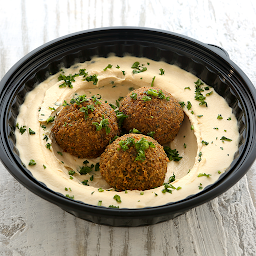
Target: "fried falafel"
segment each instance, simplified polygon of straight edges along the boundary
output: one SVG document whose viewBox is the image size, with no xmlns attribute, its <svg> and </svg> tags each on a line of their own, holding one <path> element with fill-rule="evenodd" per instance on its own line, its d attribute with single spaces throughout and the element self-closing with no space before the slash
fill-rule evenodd
<svg viewBox="0 0 256 256">
<path fill-rule="evenodd" d="M 84 95 L 81 95 L 70 101 L 70 104 L 66 104 L 60 112 L 55 120 L 54 126 L 51 131 L 57 143 L 64 151 L 80 158 L 94 158 L 99 157 L 109 143 L 114 137 L 119 135 L 119 129 L 116 114 L 109 104 L 101 102 L 97 97 L 88 98 Z"/>
<path fill-rule="evenodd" d="M 110 186 L 120 191 L 125 190 L 145 190 L 154 188 L 163 185 L 167 169 L 167 163 L 169 160 L 162 146 L 157 141 L 150 137 L 140 134 L 134 134 L 130 133 L 117 138 L 112 144 L 108 145 L 106 149 L 102 154 L 100 160 L 100 171 L 103 178 L 108 182 Z"/>
<path fill-rule="evenodd" d="M 143 87 L 129 93 L 121 102 L 120 105 L 119 110 L 123 113 L 128 116 L 123 123 L 123 128 L 128 132 L 134 128 L 135 128 L 145 135 L 150 135 L 162 145 L 170 142 L 174 139 L 178 132 L 181 126 L 182 122 L 184 118 L 184 113 L 179 103 L 171 94 L 167 92 L 154 87 Z"/>
</svg>

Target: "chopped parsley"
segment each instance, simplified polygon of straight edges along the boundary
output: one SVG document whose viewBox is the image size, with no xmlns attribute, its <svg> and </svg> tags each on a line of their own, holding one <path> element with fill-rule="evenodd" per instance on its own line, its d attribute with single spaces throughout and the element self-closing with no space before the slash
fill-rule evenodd
<svg viewBox="0 0 256 256">
<path fill-rule="evenodd" d="M 162 69 L 162 68 L 159 69 L 160 71 L 159 75 L 163 75 L 165 72 L 166 71 Z"/>
<path fill-rule="evenodd" d="M 109 208 L 119 208 L 119 206 L 109 205 Z"/>
<path fill-rule="evenodd" d="M 47 166 L 43 165 L 43 168 L 46 169 L 46 167 Z"/>
<path fill-rule="evenodd" d="M 106 71 L 108 69 L 112 68 L 113 65 L 109 64 L 108 63 L 107 67 L 106 67 L 102 70 Z"/>
<path fill-rule="evenodd" d="M 203 189 L 202 184 L 201 182 L 198 187 L 200 190 Z"/>
<path fill-rule="evenodd" d="M 125 118 L 129 117 L 122 112 L 118 110 L 116 112 L 115 110 L 117 118 L 119 127 L 121 127 L 123 122 L 124 122 Z"/>
<path fill-rule="evenodd" d="M 46 146 L 47 149 L 51 150 L 51 144 L 49 143 L 47 143 Z"/>
<path fill-rule="evenodd" d="M 21 126 L 20 128 L 18 123 L 17 122 L 16 126 L 19 130 L 22 135 L 26 130 L 26 126 Z"/>
<path fill-rule="evenodd" d="M 35 160 L 32 159 L 30 160 L 28 165 L 31 166 L 36 165 L 36 164 Z"/>
<path fill-rule="evenodd" d="M 218 114 L 217 119 L 222 120 L 223 118 L 221 114 Z"/>
<path fill-rule="evenodd" d="M 135 148 L 137 152 L 137 157 L 136 155 L 135 161 L 144 161 L 145 159 L 145 150 L 146 150 L 150 147 L 154 148 L 155 146 L 153 142 L 151 142 L 147 141 L 144 137 L 139 140 L 140 141 L 135 142 L 134 138 L 130 137 L 129 136 L 126 140 L 122 140 L 119 142 L 120 148 L 118 148 L 118 150 L 122 149 L 124 151 L 128 150 L 129 148 L 130 147 L 134 145 Z"/>
<path fill-rule="evenodd" d="M 202 92 L 205 90 L 201 88 L 201 85 L 205 84 L 199 79 L 195 82 L 194 81 L 195 85 L 195 100 L 196 100 L 200 102 L 199 105 L 205 105 L 207 108 L 207 102 L 205 101 L 206 97 L 204 96 L 203 96 Z"/>
<path fill-rule="evenodd" d="M 154 82 L 156 77 L 155 75 L 152 79 L 151 86 L 152 88 L 154 86 Z"/>
<path fill-rule="evenodd" d="M 63 70 L 62 73 L 59 75 L 58 80 L 58 81 L 62 81 L 63 80 L 64 82 L 58 86 L 61 88 L 66 87 L 73 88 L 72 82 L 75 82 L 75 79 L 74 78 L 80 75 L 78 74 L 71 75 L 71 74 L 67 76 L 63 73 L 65 72 Z"/>
<path fill-rule="evenodd" d="M 67 173 L 72 176 L 76 173 L 74 170 L 71 170 Z"/>
<path fill-rule="evenodd" d="M 202 141 L 203 146 L 204 145 L 208 145 L 209 143 L 203 140 Z"/>
<path fill-rule="evenodd" d="M 100 192 L 104 192 L 104 189 L 100 188 L 98 188 L 99 193 Z"/>
<path fill-rule="evenodd" d="M 96 126 L 96 131 L 99 131 L 103 128 L 105 128 L 106 134 L 109 134 L 111 129 L 108 125 L 109 125 L 109 123 L 108 119 L 106 119 L 105 120 L 104 115 L 102 115 L 102 121 L 101 119 L 100 123 L 96 122 L 91 123 Z"/>
<path fill-rule="evenodd" d="M 172 176 L 170 176 L 169 181 L 169 183 L 174 182 L 176 178 L 175 179 L 175 175 L 174 172 Z"/>
<path fill-rule="evenodd" d="M 88 98 L 87 99 L 85 93 L 84 95 L 80 95 L 75 98 L 72 98 L 70 101 L 71 104 L 75 104 L 76 103 L 78 105 L 82 104 L 81 103 L 89 101 Z"/>
<path fill-rule="evenodd" d="M 30 135 L 34 135 L 35 134 L 35 130 L 34 132 L 30 127 L 29 129 L 29 133 Z"/>
<path fill-rule="evenodd" d="M 184 102 L 179 102 L 179 103 L 182 108 L 186 105 L 185 104 Z"/>
<path fill-rule="evenodd" d="M 213 94 L 213 91 L 210 92 L 205 94 L 207 95 L 205 96 L 209 96 Z"/>
<path fill-rule="evenodd" d="M 187 108 L 189 111 L 192 107 L 192 105 L 190 101 L 187 101 Z"/>
<path fill-rule="evenodd" d="M 88 82 L 92 81 L 90 82 L 93 82 L 93 85 L 97 85 L 98 81 L 98 79 L 97 74 L 93 74 L 95 75 L 88 76 L 84 79 Z"/>
<path fill-rule="evenodd" d="M 102 200 L 99 200 L 98 202 L 98 206 L 101 206 L 102 204 Z"/>
<path fill-rule="evenodd" d="M 208 178 L 212 175 L 211 174 L 201 173 L 199 173 L 197 177 L 203 177 L 204 176 Z"/>
<path fill-rule="evenodd" d="M 179 161 L 183 158 L 181 156 L 180 158 L 178 151 L 175 149 L 172 150 L 169 146 L 164 146 L 164 150 L 167 155 L 167 157 L 168 157 L 170 161 Z"/>
<path fill-rule="evenodd" d="M 92 105 L 88 105 L 85 107 L 81 107 L 80 110 L 81 112 L 85 112 L 84 113 L 85 118 L 86 120 L 89 114 L 89 109 L 92 113 L 95 109 L 96 108 Z"/>
<path fill-rule="evenodd" d="M 132 73 L 135 74 L 143 72 L 147 70 L 147 66 L 146 68 L 143 64 L 141 66 L 139 62 L 134 62 L 134 64 L 130 67 L 133 69 Z"/>
<path fill-rule="evenodd" d="M 47 124 L 53 122 L 55 118 L 55 116 L 51 117 L 53 116 L 49 116 L 47 120 L 46 121 Z"/>
<path fill-rule="evenodd" d="M 117 195 L 114 195 L 113 199 L 114 199 L 119 203 L 123 202 L 121 201 L 121 197 L 120 196 L 116 194 Z"/>
<path fill-rule="evenodd" d="M 138 130 L 139 129 L 134 128 L 130 130 L 129 133 L 140 134 L 142 133 Z"/>
<path fill-rule="evenodd" d="M 81 76 L 85 77 L 89 74 L 86 72 L 85 73 L 86 69 L 80 69 L 79 72 L 79 76 Z"/>
<path fill-rule="evenodd" d="M 81 182 L 83 183 L 81 184 L 88 186 L 89 186 L 88 181 L 89 180 L 85 180 Z"/>
<path fill-rule="evenodd" d="M 72 199 L 74 199 L 74 195 L 72 196 L 71 196 L 68 194 L 66 194 L 66 197 Z"/>
<path fill-rule="evenodd" d="M 184 90 L 189 89 L 187 90 L 191 90 L 191 88 L 189 87 L 185 87 Z"/>
<path fill-rule="evenodd" d="M 224 136 L 223 135 L 220 139 L 220 140 L 225 141 L 229 141 L 229 142 L 233 140 L 231 139 L 230 139 Z"/>
<path fill-rule="evenodd" d="M 146 102 L 146 101 L 150 101 L 152 98 L 146 95 L 142 97 L 142 100 Z"/>
<path fill-rule="evenodd" d="M 137 93 L 133 92 L 132 92 L 130 96 L 133 100 L 136 100 L 137 98 Z"/>
<path fill-rule="evenodd" d="M 198 156 L 199 156 L 198 162 L 201 162 L 202 158 L 201 159 L 202 155 L 202 152 L 200 151 Z"/>
</svg>

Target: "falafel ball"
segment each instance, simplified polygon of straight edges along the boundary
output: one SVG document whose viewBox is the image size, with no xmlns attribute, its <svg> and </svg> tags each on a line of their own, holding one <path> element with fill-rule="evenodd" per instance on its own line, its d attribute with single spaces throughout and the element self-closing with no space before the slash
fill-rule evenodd
<svg viewBox="0 0 256 256">
<path fill-rule="evenodd" d="M 91 98 L 87 98 L 83 95 L 71 100 L 71 104 L 69 104 L 62 109 L 56 119 L 53 127 L 51 131 L 58 145 L 62 148 L 64 152 L 67 152 L 79 158 L 94 158 L 99 157 L 109 143 L 114 137 L 119 135 L 119 129 L 115 112 L 109 104 L 102 102 L 94 96 Z"/>
<path fill-rule="evenodd" d="M 179 103 L 171 94 L 167 92 L 157 88 L 147 87 L 142 87 L 129 93 L 120 103 L 119 110 L 128 116 L 123 123 L 123 128 L 128 132 L 134 128 L 138 130 L 143 134 L 152 136 L 156 140 L 162 145 L 170 142 L 174 139 L 178 132 L 181 126 L 182 122 L 184 118 L 184 113 L 182 108 Z"/>
<path fill-rule="evenodd" d="M 161 186 L 163 184 L 167 170 L 167 163 L 169 160 L 162 146 L 157 141 L 150 137 L 140 134 L 134 134 L 130 133 L 122 136 L 116 139 L 112 144 L 108 145 L 106 149 L 102 154 L 100 160 L 100 171 L 102 176 L 108 183 L 112 187 L 120 191 L 127 190 L 146 190 Z"/>
</svg>

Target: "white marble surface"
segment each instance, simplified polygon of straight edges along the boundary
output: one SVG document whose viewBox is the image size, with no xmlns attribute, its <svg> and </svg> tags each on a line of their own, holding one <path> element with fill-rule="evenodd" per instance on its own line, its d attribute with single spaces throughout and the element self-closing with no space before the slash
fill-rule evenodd
<svg viewBox="0 0 256 256">
<path fill-rule="evenodd" d="M 67 256 L 80 255 L 182 255 L 219 255 L 256 255 L 256 213 L 255 209 L 256 185 L 256 165 L 254 164 L 246 176 L 224 194 L 209 202 L 193 209 L 181 216 L 173 220 L 148 227 L 130 228 L 117 228 L 98 225 L 76 218 L 48 202 L 36 196 L 19 184 L 0 163 L 0 256 L 33 255 Z M 132 0 L 90 0 L 86 1 L 78 0 L 46 0 L 42 1 L 26 0 L 0 0 L 1 7 L 0 24 L 0 79 L 13 64 L 30 51 L 44 43 L 63 35 L 90 28 L 112 26 L 142 26 L 163 29 L 192 37 L 206 43 L 216 44 L 227 50 L 232 60 L 239 65 L 256 86 L 256 4 L 254 0 L 234 1 L 192 0 L 188 1 L 180 0 L 175 1 L 145 0 L 136 1 Z"/>
</svg>

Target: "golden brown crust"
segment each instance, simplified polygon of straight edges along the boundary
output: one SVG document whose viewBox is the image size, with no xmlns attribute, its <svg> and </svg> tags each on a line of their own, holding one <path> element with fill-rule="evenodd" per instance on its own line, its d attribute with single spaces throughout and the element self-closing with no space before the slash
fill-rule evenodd
<svg viewBox="0 0 256 256">
<path fill-rule="evenodd" d="M 99 157 L 109 143 L 109 141 L 119 134 L 119 129 L 115 112 L 110 106 L 109 104 L 101 102 L 101 104 L 94 104 L 93 99 L 88 99 L 90 100 L 79 105 L 75 104 L 70 105 L 63 108 L 59 114 L 56 119 L 53 127 L 52 132 L 57 143 L 64 151 L 69 153 L 80 158 L 92 158 Z M 92 124 L 95 122 L 100 123 L 103 118 L 103 115 L 105 119 L 108 119 L 110 131 L 108 135 L 104 126 L 100 131 L 96 131 L 96 125 Z M 93 105 L 95 109 L 94 111 L 88 110 L 88 115 L 85 119 L 85 113 L 80 111 L 80 107 L 85 107 L 88 105 Z"/>
<path fill-rule="evenodd" d="M 107 146 L 106 150 L 102 153 L 100 161 L 100 172 L 104 179 L 108 182 L 110 186 L 120 191 L 125 190 L 144 190 L 153 188 L 158 187 L 162 185 L 164 181 L 167 169 L 167 163 L 169 160 L 162 146 L 155 140 L 148 136 L 140 134 L 126 134 L 121 137 L 117 138 L 113 143 Z M 121 140 L 125 140 L 130 137 L 134 138 L 135 142 L 139 141 L 142 138 L 146 138 L 147 141 L 152 142 L 155 146 L 154 148 L 150 147 L 145 150 L 145 161 L 135 161 L 136 155 L 137 157 L 137 152 L 134 146 L 128 147 L 130 148 L 125 151 L 121 149 L 119 143 Z"/>
<path fill-rule="evenodd" d="M 140 132 L 146 135 L 151 132 L 155 132 L 153 137 L 162 145 L 171 142 L 177 134 L 184 118 L 184 113 L 179 103 L 171 94 L 167 92 L 162 90 L 165 96 L 166 97 L 170 97 L 170 100 L 162 99 L 152 96 L 150 101 L 143 101 L 142 98 L 147 95 L 146 92 L 149 89 L 153 89 L 159 91 L 160 89 L 153 87 L 143 87 L 129 93 L 125 98 L 121 101 L 119 110 L 128 116 L 123 123 L 123 128 L 128 132 L 134 128 L 138 129 Z M 137 99 L 131 99 L 132 92 L 137 94 Z"/>
</svg>

